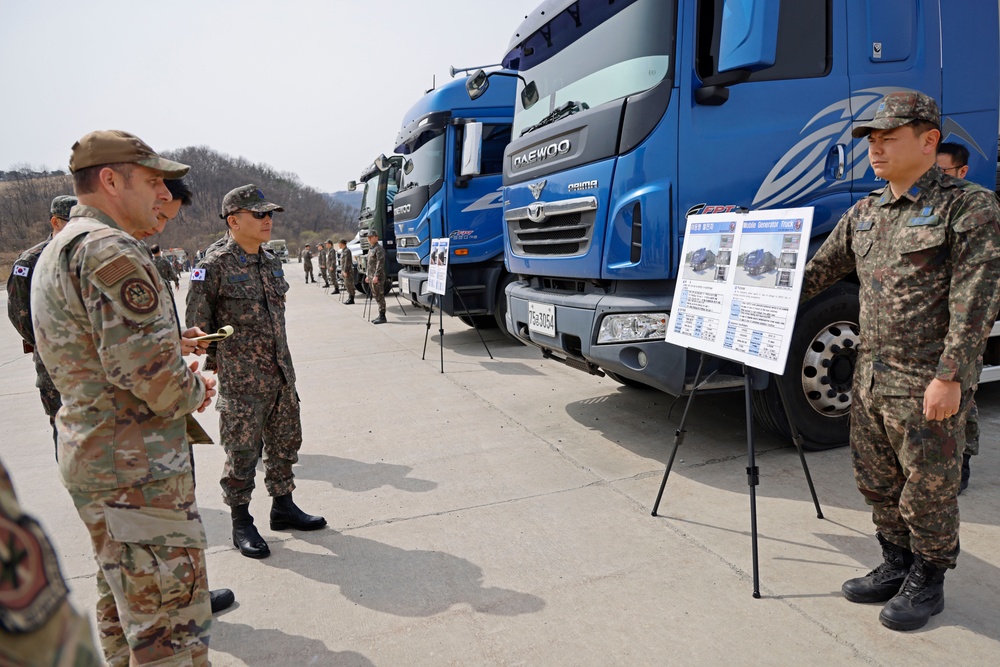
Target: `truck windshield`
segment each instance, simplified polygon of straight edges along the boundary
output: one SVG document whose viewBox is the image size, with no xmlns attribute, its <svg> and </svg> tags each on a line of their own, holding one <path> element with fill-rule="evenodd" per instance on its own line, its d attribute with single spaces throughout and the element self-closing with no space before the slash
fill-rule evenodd
<svg viewBox="0 0 1000 667">
<path fill-rule="evenodd" d="M 420 186 L 430 185 L 443 178 L 445 142 L 445 128 L 424 129 L 415 135 L 401 146 L 397 148 L 398 152 L 403 153 L 412 163 L 412 170 L 404 176 L 404 189 Z"/>
<path fill-rule="evenodd" d="M 370 217 L 377 209 L 377 195 L 381 174 L 376 174 L 366 181 L 361 205 L 360 217 L 365 218 Z"/>
<path fill-rule="evenodd" d="M 555 17 L 541 29 L 530 36 L 504 59 L 504 66 L 519 70 L 525 81 L 534 83 L 538 91 L 538 101 L 525 110 L 518 95 L 516 100 L 513 136 L 517 136 L 551 116 L 561 107 L 576 112 L 649 89 L 670 76 L 674 36 L 675 0 L 628 0 L 611 4 L 604 0 L 580 0 Z M 525 84 L 520 82 L 519 93 Z"/>
</svg>

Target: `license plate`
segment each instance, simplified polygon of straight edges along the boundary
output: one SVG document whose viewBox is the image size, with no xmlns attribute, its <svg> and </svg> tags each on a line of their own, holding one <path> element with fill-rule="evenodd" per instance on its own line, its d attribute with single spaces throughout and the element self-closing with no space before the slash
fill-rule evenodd
<svg viewBox="0 0 1000 667">
<path fill-rule="evenodd" d="M 552 337 L 556 337 L 556 329 L 555 306 L 551 304 L 543 304 L 528 302 L 528 327 L 531 332 L 539 333 Z"/>
<path fill-rule="evenodd" d="M 410 293 L 409 282 L 408 278 L 403 277 L 399 277 L 399 282 L 400 290 L 402 294 L 407 295 Z"/>
</svg>

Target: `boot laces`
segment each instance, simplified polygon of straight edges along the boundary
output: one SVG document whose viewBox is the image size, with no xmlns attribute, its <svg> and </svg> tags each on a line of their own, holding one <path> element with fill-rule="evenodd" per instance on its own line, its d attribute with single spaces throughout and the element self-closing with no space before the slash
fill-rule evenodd
<svg viewBox="0 0 1000 667">
<path fill-rule="evenodd" d="M 924 567 L 918 566 L 914 566 L 907 575 L 901 588 L 899 594 L 912 600 L 916 598 L 918 595 L 927 591 L 927 573 Z"/>
</svg>

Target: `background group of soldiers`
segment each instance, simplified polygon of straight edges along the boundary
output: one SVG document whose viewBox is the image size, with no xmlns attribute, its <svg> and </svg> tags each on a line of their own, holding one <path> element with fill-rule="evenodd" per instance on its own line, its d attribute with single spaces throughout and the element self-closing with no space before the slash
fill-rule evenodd
<svg viewBox="0 0 1000 667">
<path fill-rule="evenodd" d="M 347 241 L 341 238 L 336 245 L 330 238 L 324 243 L 319 245 L 318 250 L 314 253 L 311 244 L 306 244 L 300 255 L 303 265 L 306 283 L 317 283 L 314 275 L 313 258 L 317 260 L 322 280 L 322 288 L 333 288 L 331 294 L 340 295 L 342 285 L 348 296 L 344 303 L 346 305 L 354 304 L 355 290 L 355 271 L 352 254 L 347 248 Z"/>
</svg>

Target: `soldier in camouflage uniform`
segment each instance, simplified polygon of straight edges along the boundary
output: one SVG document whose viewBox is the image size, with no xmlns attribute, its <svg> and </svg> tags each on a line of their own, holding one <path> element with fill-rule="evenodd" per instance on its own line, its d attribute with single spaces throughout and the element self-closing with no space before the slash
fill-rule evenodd
<svg viewBox="0 0 1000 667">
<path fill-rule="evenodd" d="M 328 260 L 328 250 L 326 244 L 320 243 L 318 249 L 318 262 L 321 276 L 323 283 L 321 288 L 327 288 L 330 286 L 329 277 L 327 270 Z"/>
<path fill-rule="evenodd" d="M 169 289 L 171 288 L 169 283 L 174 283 L 174 288 L 179 290 L 179 276 L 172 262 L 161 255 L 160 245 L 154 244 L 150 249 L 155 267 Z"/>
<path fill-rule="evenodd" d="M 69 224 L 41 253 L 32 287 L 31 306 L 39 354 L 65 401 L 57 416 L 60 474 L 91 537 L 98 568 L 97 616 L 102 646 L 108 665 L 207 665 L 211 617 L 204 550 L 207 542 L 195 499 L 185 417 L 210 405 L 216 380 L 196 375 L 197 363 L 187 368 L 181 355 L 185 348 L 169 290 L 161 282 L 141 240 L 153 234 L 161 206 L 172 198 L 162 178 L 183 176 L 189 167 L 161 158 L 137 137 L 117 130 L 88 133 L 73 146 L 70 164 L 79 205 L 73 208 Z"/>
<path fill-rule="evenodd" d="M 59 569 L 58 560 L 51 544 L 38 522 L 22 512 L 5 466 L 0 460 L 0 541 L 6 549 L 6 557 L 0 560 L 0 569 L 3 573 L 3 602 L 0 606 L 0 665 L 17 665 L 99 667 L 102 661 L 93 642 L 88 618 L 75 610 L 68 600 L 68 590 Z"/>
<path fill-rule="evenodd" d="M 225 325 L 233 325 L 235 332 L 219 344 L 216 359 L 209 359 L 209 368 L 217 368 L 220 379 L 220 435 L 227 459 L 221 481 L 224 502 L 231 507 L 234 545 L 248 558 L 267 558 L 269 547 L 254 526 L 249 510 L 261 440 L 263 444 L 266 487 L 273 500 L 269 524 L 274 531 L 289 528 L 312 531 L 327 524 L 324 518 L 303 513 L 293 502 L 294 476 L 291 467 L 297 462 L 302 436 L 298 397 L 295 388 L 295 374 L 287 342 L 284 314 L 288 287 L 280 260 L 273 253 L 261 250 L 261 244 L 270 239 L 273 213 L 284 209 L 268 201 L 254 184 L 232 189 L 224 198 L 222 209 L 232 237 L 226 245 L 200 262 L 198 276 L 192 275 L 187 301 L 186 320 L 189 326 L 214 331 Z"/>
<path fill-rule="evenodd" d="M 385 316 L 386 304 L 384 296 L 384 289 L 386 281 L 385 258 L 384 250 L 378 241 L 378 233 L 372 228 L 368 233 L 368 239 L 370 247 L 366 264 L 366 275 L 365 282 L 369 284 L 370 293 L 377 303 L 379 311 L 378 317 L 372 320 L 372 324 L 380 324 L 388 322 Z"/>
<path fill-rule="evenodd" d="M 331 294 L 336 295 L 340 293 L 338 274 L 338 256 L 337 251 L 332 240 L 328 238 L 325 249 L 327 254 L 328 276 L 328 282 L 333 288 Z"/>
<path fill-rule="evenodd" d="M 305 280 L 307 284 L 310 282 L 316 283 L 317 282 L 314 277 L 312 260 L 314 255 L 310 244 L 306 244 L 302 254 L 305 276 Z"/>
<path fill-rule="evenodd" d="M 958 494 L 968 412 L 981 365 L 980 357 L 1000 306 L 1000 210 L 991 190 L 945 175 L 935 163 L 935 148 L 940 139 L 940 116 L 934 100 L 918 92 L 899 92 L 885 96 L 873 120 L 854 128 L 854 137 L 869 136 L 869 158 L 875 174 L 889 183 L 852 206 L 807 266 L 802 297 L 809 298 L 856 269 L 859 280 L 861 341 L 854 376 L 851 428 L 852 457 L 857 485 L 871 509 L 885 561 L 866 576 L 845 582 L 843 594 L 853 602 L 887 602 L 880 614 L 880 622 L 895 630 L 916 630 L 944 608 L 943 581 L 946 570 L 955 566 L 959 548 Z"/>
<path fill-rule="evenodd" d="M 338 243 L 340 250 L 339 261 L 341 274 L 343 278 L 344 285 L 349 297 L 344 303 L 348 305 L 354 304 L 355 292 L 356 292 L 355 285 L 354 269 L 352 253 L 347 248 L 347 240 L 341 239 Z"/>
<path fill-rule="evenodd" d="M 61 406 L 61 398 L 44 366 L 36 349 L 30 307 L 30 292 L 32 272 L 40 254 L 52 239 L 68 223 L 70 211 L 77 202 L 77 197 L 66 195 L 54 197 L 50 206 L 50 221 L 51 232 L 45 240 L 22 253 L 15 262 L 7 283 L 9 319 L 22 338 L 24 351 L 32 354 L 36 372 L 36 386 L 39 390 L 44 411 L 49 418 L 58 457 L 57 434 L 55 423 L 56 414 Z"/>
</svg>

